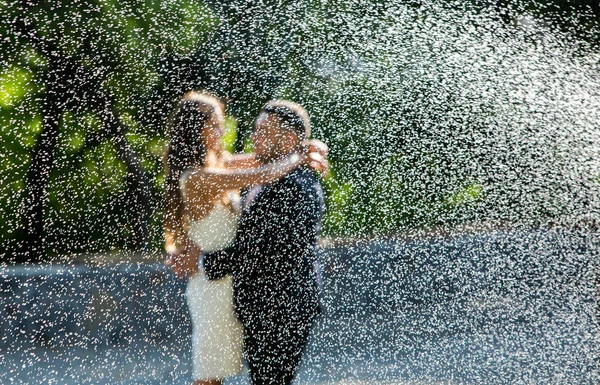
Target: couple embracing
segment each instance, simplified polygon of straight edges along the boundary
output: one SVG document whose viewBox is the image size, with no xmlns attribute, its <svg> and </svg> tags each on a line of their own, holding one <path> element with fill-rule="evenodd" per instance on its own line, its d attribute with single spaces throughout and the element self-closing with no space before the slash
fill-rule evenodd
<svg viewBox="0 0 600 385">
<path fill-rule="evenodd" d="M 262 108 L 256 120 L 253 135 L 254 153 L 234 156 L 223 151 L 221 140 L 224 133 L 224 107 L 217 99 L 208 94 L 189 92 L 180 100 L 171 118 L 169 129 L 169 146 L 165 161 L 167 186 L 165 228 L 166 247 L 171 257 L 166 261 L 177 275 L 189 278 L 186 294 L 192 322 L 192 337 L 194 385 L 220 384 L 222 379 L 241 372 L 243 354 L 248 364 L 252 384 L 290 384 L 294 378 L 314 320 L 319 311 L 315 269 L 315 247 L 324 210 L 323 192 L 314 171 L 325 173 L 327 169 L 327 148 L 322 142 L 309 139 L 310 125 L 306 111 L 298 104 L 287 101 L 270 101 Z"/>
</svg>

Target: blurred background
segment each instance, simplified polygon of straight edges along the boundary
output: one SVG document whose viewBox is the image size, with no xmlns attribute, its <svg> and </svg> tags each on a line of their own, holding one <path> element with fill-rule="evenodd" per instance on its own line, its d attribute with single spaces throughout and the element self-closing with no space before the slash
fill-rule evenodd
<svg viewBox="0 0 600 385">
<path fill-rule="evenodd" d="M 0 142 L 0 262 L 4 264 L 50 261 L 69 261 L 81 254 L 117 255 L 141 251 L 150 259 L 162 250 L 163 157 L 166 120 L 177 99 L 188 89 L 210 90 L 227 103 L 227 149 L 250 152 L 252 122 L 263 102 L 273 98 L 288 98 L 304 105 L 311 115 L 314 135 L 331 146 L 332 173 L 325 182 L 328 209 L 322 234 L 333 237 L 369 237 L 464 227 L 492 228 L 566 222 L 596 215 L 599 207 L 598 56 L 600 7 L 596 1 L 579 0 L 431 2 L 423 1 L 174 1 L 136 1 L 40 2 L 31 0 L 0 2 Z"/>
<path fill-rule="evenodd" d="M 188 384 L 191 378 L 190 323 L 184 296 L 185 284 L 163 266 L 162 205 L 166 122 L 178 98 L 190 89 L 207 90 L 222 98 L 227 107 L 226 147 L 233 152 L 251 151 L 250 131 L 259 109 L 270 98 L 288 98 L 305 106 L 311 116 L 313 136 L 329 144 L 332 169 L 324 184 L 327 208 L 318 256 L 323 272 L 322 315 L 316 323 L 297 384 L 597 384 L 599 380 L 598 273 L 600 190 L 600 4 L 590 0 L 470 0 L 466 1 L 384 0 L 204 0 L 119 0 L 62 1 L 0 0 L 0 384 Z M 228 379 L 226 384 L 248 384 L 247 375 Z"/>
</svg>

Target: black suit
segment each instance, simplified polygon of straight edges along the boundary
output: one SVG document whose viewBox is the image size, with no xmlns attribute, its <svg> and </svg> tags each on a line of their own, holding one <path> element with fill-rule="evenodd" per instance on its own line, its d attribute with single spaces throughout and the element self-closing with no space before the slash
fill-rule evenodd
<svg viewBox="0 0 600 385">
<path fill-rule="evenodd" d="M 245 204 L 234 244 L 231 248 L 204 255 L 204 269 L 209 279 L 217 279 L 227 274 L 232 274 L 234 279 L 234 300 L 236 313 L 244 326 L 244 342 L 253 385 L 273 384 L 282 385 L 292 383 L 313 321 L 318 311 L 317 289 L 313 264 L 315 257 L 315 247 L 324 210 L 324 201 L 321 186 L 312 172 L 304 168 L 300 168 L 278 181 L 263 187 L 253 199 Z"/>
</svg>

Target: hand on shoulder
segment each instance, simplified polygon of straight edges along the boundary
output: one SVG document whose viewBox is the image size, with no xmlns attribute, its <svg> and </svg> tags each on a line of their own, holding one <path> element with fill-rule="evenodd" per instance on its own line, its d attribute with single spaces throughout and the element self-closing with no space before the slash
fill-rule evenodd
<svg viewBox="0 0 600 385">
<path fill-rule="evenodd" d="M 303 141 L 304 148 L 306 152 L 304 163 L 307 166 L 312 170 L 318 172 L 324 179 L 327 175 L 329 170 L 329 163 L 327 157 L 329 150 L 328 146 L 320 140 L 316 139 L 312 139 Z"/>
</svg>

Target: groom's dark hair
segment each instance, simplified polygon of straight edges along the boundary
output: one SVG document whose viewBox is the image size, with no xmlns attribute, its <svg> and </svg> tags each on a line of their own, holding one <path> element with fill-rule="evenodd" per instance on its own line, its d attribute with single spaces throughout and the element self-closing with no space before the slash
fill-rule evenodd
<svg viewBox="0 0 600 385">
<path fill-rule="evenodd" d="M 301 141 L 310 137 L 310 120 L 307 112 L 303 107 L 296 103 L 285 100 L 273 100 L 266 103 L 263 107 L 260 112 L 274 115 L 279 118 L 282 126 L 283 127 L 295 133 Z"/>
</svg>

